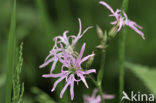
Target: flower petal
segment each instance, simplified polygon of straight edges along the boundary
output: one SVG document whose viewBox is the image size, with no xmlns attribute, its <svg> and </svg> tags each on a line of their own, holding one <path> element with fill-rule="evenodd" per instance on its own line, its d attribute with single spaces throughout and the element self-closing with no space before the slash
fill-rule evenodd
<svg viewBox="0 0 156 103">
<path fill-rule="evenodd" d="M 95 98 L 97 94 L 98 90 L 97 88 L 95 89 L 94 90 L 92 96 L 92 98 Z"/>
<path fill-rule="evenodd" d="M 42 68 L 46 66 L 51 62 L 55 60 L 56 59 L 52 58 L 50 59 L 43 64 L 38 67 L 41 68 Z"/>
<path fill-rule="evenodd" d="M 55 68 L 56 64 L 58 61 L 58 59 L 57 59 L 53 62 L 50 72 L 51 74 Z"/>
<path fill-rule="evenodd" d="M 96 54 L 92 54 L 90 55 L 89 55 L 85 57 L 79 62 L 80 64 L 79 65 L 81 65 L 81 62 L 82 63 L 91 57 L 95 55 Z"/>
<path fill-rule="evenodd" d="M 74 80 L 73 80 L 70 85 L 70 89 L 71 99 L 72 101 L 74 97 Z"/>
<path fill-rule="evenodd" d="M 85 74 L 96 73 L 96 69 L 90 69 L 86 71 L 81 71 L 82 74 Z"/>
<path fill-rule="evenodd" d="M 75 66 L 78 67 L 80 63 L 80 61 L 83 55 L 85 48 L 86 43 L 84 43 L 82 47 L 79 55 L 76 61 L 76 62 Z"/>
<path fill-rule="evenodd" d="M 86 86 L 88 88 L 89 88 L 85 78 L 81 73 L 77 72 L 77 74 L 81 79 Z"/>
<path fill-rule="evenodd" d="M 47 78 L 52 77 L 56 77 L 54 78 L 59 77 L 60 77 L 64 75 L 64 73 L 60 73 L 56 74 L 45 74 L 41 76 Z"/>
<path fill-rule="evenodd" d="M 71 74 L 67 81 L 66 85 L 65 85 L 60 94 L 60 98 L 62 98 L 63 95 L 67 88 L 71 83 L 72 82 L 71 79 L 73 76 L 73 74 Z"/>
<path fill-rule="evenodd" d="M 116 97 L 114 95 L 104 94 L 103 93 L 103 98 L 106 99 L 112 99 Z"/>
<path fill-rule="evenodd" d="M 53 92 L 58 84 L 60 82 L 67 76 L 65 75 L 60 78 L 55 82 L 51 91 Z"/>
<path fill-rule="evenodd" d="M 127 25 L 135 31 L 145 40 L 144 33 L 137 28 L 138 26 L 136 28 L 136 23 L 132 21 L 129 20 L 127 24 Z"/>
<path fill-rule="evenodd" d="M 103 1 L 98 2 L 103 5 L 108 9 L 114 14 L 114 10 L 112 9 L 110 5 L 109 5 L 105 2 Z"/>
</svg>

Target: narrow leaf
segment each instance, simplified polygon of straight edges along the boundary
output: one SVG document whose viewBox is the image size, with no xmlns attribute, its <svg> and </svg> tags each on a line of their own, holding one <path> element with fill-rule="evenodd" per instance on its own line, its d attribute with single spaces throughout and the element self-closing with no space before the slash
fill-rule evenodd
<svg viewBox="0 0 156 103">
<path fill-rule="evenodd" d="M 152 92 L 155 94 L 156 97 L 156 84 L 155 80 L 156 76 L 156 68 L 152 68 L 145 66 L 137 64 L 130 63 L 126 62 L 128 63 L 125 63 L 125 67 L 132 71 L 132 72 L 136 74 L 136 76 L 142 80 L 146 87 L 147 86 L 151 91 Z"/>
<path fill-rule="evenodd" d="M 14 67 L 14 63 L 15 49 L 15 36 L 16 20 L 16 0 L 14 0 L 13 5 L 11 20 L 9 35 L 8 40 L 8 44 L 7 59 L 7 75 L 5 93 L 5 101 L 6 103 L 10 103 L 11 102 L 11 98 L 12 82 L 12 76 Z"/>
</svg>

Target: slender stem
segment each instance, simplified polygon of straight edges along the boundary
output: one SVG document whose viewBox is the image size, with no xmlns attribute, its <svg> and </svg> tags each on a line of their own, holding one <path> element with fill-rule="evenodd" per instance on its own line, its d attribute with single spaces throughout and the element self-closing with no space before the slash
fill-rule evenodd
<svg viewBox="0 0 156 103">
<path fill-rule="evenodd" d="M 105 102 L 103 97 L 102 86 L 101 88 L 102 82 L 102 81 L 104 73 L 104 69 L 105 57 L 105 51 L 102 52 L 101 64 L 100 69 L 98 73 L 97 82 L 97 87 L 101 98 L 102 102 L 103 103 Z"/>
<path fill-rule="evenodd" d="M 119 102 L 122 103 L 125 101 L 121 101 L 122 95 L 123 90 L 124 92 L 124 66 L 125 52 L 125 45 L 126 37 L 126 33 L 122 32 L 120 37 L 119 40 L 119 50 L 118 48 L 119 52 L 118 50 L 119 55 L 118 53 L 119 57 L 119 94 L 120 98 L 119 96 Z M 124 12 L 126 12 L 128 7 L 128 1 L 130 0 L 123 0 L 123 2 L 121 8 Z"/>
<path fill-rule="evenodd" d="M 105 101 L 103 97 L 103 92 L 100 84 L 98 87 L 98 89 L 101 99 L 102 103 L 105 103 Z"/>
<path fill-rule="evenodd" d="M 100 95 L 102 103 L 105 103 L 103 96 L 103 91 L 101 86 L 102 82 L 103 74 L 104 74 L 104 70 L 105 56 L 105 52 L 102 52 L 102 56 L 100 69 L 98 73 L 97 80 L 97 81 L 91 76 L 88 77 L 91 79 L 91 80 L 95 85 L 98 89 L 98 91 Z"/>
<path fill-rule="evenodd" d="M 120 69 L 119 74 L 119 90 L 120 96 L 119 94 L 120 98 L 119 101 L 121 102 L 119 103 L 124 103 L 121 101 L 122 95 L 122 93 L 124 89 L 124 65 L 125 51 L 125 44 L 126 34 L 125 33 L 121 33 L 121 36 L 119 40 L 119 71 Z"/>
</svg>

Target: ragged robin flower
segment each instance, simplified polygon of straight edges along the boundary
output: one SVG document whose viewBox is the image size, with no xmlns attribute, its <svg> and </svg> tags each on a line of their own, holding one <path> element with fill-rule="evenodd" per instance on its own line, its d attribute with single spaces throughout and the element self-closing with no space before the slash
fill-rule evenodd
<svg viewBox="0 0 156 103">
<path fill-rule="evenodd" d="M 79 56 L 75 59 L 75 57 L 66 51 L 62 44 L 59 44 L 62 46 L 60 46 L 62 51 L 62 55 L 64 56 L 61 57 L 56 54 L 55 54 L 58 59 L 62 64 L 61 71 L 61 73 L 56 74 L 50 73 L 52 74 L 47 74 L 43 75 L 43 77 L 48 78 L 50 77 L 55 78 L 59 78 L 54 84 L 52 90 L 53 92 L 60 81 L 61 82 L 64 78 L 66 81 L 66 83 L 60 94 L 60 97 L 61 99 L 68 86 L 70 86 L 71 101 L 72 99 L 73 101 L 74 95 L 74 82 L 78 82 L 77 83 L 81 81 L 84 83 L 87 88 L 88 88 L 88 85 L 85 78 L 85 75 L 87 75 L 91 73 L 95 73 L 96 71 L 97 70 L 93 69 L 84 70 L 81 65 L 82 63 L 89 59 L 89 58 L 94 56 L 94 54 L 89 55 L 83 58 L 82 58 L 85 48 L 85 43 L 84 43 L 81 49 Z"/>
<path fill-rule="evenodd" d="M 103 1 L 98 2 L 103 5 L 108 9 L 109 9 L 112 14 L 108 15 L 111 16 L 115 17 L 116 20 L 110 23 L 113 25 L 117 25 L 118 26 L 117 31 L 118 33 L 120 31 L 122 27 L 127 26 L 128 26 L 136 32 L 144 39 L 145 39 L 144 34 L 140 29 L 144 29 L 142 27 L 137 24 L 136 23 L 136 22 L 129 20 L 127 14 L 123 11 L 119 9 L 118 9 L 115 11 L 111 8 L 112 7 L 105 2 Z"/>
<path fill-rule="evenodd" d="M 85 103 L 101 103 L 101 100 L 100 95 L 97 95 L 98 89 L 94 89 L 93 94 L 91 96 L 85 95 L 83 96 L 84 102 Z M 106 99 L 112 99 L 116 97 L 114 95 L 106 94 L 103 93 L 103 98 Z"/>
<path fill-rule="evenodd" d="M 56 53 L 59 58 L 63 57 L 62 52 L 62 50 L 60 46 L 60 43 L 63 44 L 64 47 L 66 52 L 72 55 L 76 55 L 76 52 L 74 52 L 74 48 L 79 39 L 90 29 L 93 27 L 91 26 L 87 27 L 83 32 L 82 30 L 82 26 L 81 21 L 82 20 L 78 19 L 79 23 L 79 31 L 77 35 L 78 36 L 73 35 L 67 36 L 67 33 L 70 31 L 65 31 L 63 34 L 63 36 L 57 36 L 53 38 L 55 39 L 53 39 L 55 43 L 52 49 L 49 53 L 49 54 L 46 58 L 43 64 L 39 66 L 41 67 L 39 68 L 42 68 L 46 66 L 50 63 L 52 62 L 53 63 L 51 68 L 50 73 L 52 73 L 52 72 L 55 68 L 56 65 L 58 61 L 58 57 L 57 57 L 56 58 Z"/>
</svg>

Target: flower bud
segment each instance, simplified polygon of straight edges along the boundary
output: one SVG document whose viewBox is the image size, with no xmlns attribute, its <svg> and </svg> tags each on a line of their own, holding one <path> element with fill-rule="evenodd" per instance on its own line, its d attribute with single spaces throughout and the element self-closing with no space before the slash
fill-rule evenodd
<svg viewBox="0 0 156 103">
<path fill-rule="evenodd" d="M 99 44 L 101 45 L 96 46 L 96 48 L 101 49 L 105 48 L 104 47 L 104 45 L 103 45 Z"/>
<path fill-rule="evenodd" d="M 90 67 L 92 64 L 94 60 L 94 56 L 93 56 L 89 58 L 86 64 L 86 67 Z M 94 52 L 91 53 L 94 54 Z"/>
<path fill-rule="evenodd" d="M 96 24 L 97 34 L 99 38 L 99 39 L 103 39 L 103 32 L 101 28 L 97 25 Z"/>
<path fill-rule="evenodd" d="M 108 35 L 113 38 L 116 36 L 117 32 L 117 30 L 118 26 L 116 26 L 112 27 L 113 28 L 109 31 Z"/>
<path fill-rule="evenodd" d="M 107 36 L 107 32 L 106 30 L 103 36 L 103 40 L 106 44 L 108 37 Z"/>
</svg>

